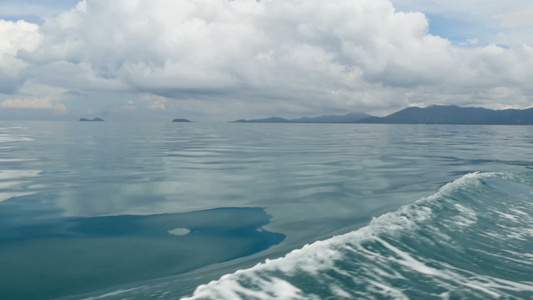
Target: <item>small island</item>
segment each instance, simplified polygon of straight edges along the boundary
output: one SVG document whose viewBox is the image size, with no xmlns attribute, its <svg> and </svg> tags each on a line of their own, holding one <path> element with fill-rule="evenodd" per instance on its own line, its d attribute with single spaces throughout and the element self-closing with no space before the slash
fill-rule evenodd
<svg viewBox="0 0 533 300">
<path fill-rule="evenodd" d="M 78 120 L 81 122 L 103 122 L 104 120 L 100 118 L 97 117 L 93 119 L 81 118 Z"/>
<path fill-rule="evenodd" d="M 179 122 L 184 123 L 191 122 L 190 120 L 184 119 L 175 119 L 171 121 L 174 122 Z"/>
</svg>

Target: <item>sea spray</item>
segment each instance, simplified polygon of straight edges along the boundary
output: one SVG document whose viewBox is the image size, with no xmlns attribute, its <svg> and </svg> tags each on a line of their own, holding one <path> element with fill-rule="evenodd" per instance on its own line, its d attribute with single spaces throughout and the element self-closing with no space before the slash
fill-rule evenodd
<svg viewBox="0 0 533 300">
<path fill-rule="evenodd" d="M 442 187 L 436 194 L 376 218 L 367 226 L 356 231 L 312 244 L 291 252 L 282 258 L 259 264 L 252 268 L 224 276 L 219 280 L 198 287 L 190 299 L 370 299 L 383 298 L 408 299 L 417 298 L 434 299 L 463 298 L 476 299 L 499 298 L 533 298 L 533 266 L 533 196 L 532 173 L 471 173 Z"/>
</svg>

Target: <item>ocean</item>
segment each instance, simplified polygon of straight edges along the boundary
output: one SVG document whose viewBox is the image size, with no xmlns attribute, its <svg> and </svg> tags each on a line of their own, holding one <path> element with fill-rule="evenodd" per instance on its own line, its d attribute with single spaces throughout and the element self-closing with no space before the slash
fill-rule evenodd
<svg viewBox="0 0 533 300">
<path fill-rule="evenodd" d="M 533 299 L 533 126 L 392 125 L 344 124 L 272 124 L 108 122 L 18 122 L 0 122 L 0 299 Z"/>
</svg>

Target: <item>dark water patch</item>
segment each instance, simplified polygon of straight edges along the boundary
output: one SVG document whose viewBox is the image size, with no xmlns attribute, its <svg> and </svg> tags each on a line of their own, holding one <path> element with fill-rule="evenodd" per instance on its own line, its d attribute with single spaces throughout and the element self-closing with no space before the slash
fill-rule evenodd
<svg viewBox="0 0 533 300">
<path fill-rule="evenodd" d="M 262 208 L 221 208 L 187 213 L 140 216 L 118 216 L 66 219 L 51 223 L 37 225 L 17 226 L 0 231 L 0 270 L 9 270 L 9 272 L 0 272 L 0 299 L 50 299 L 73 294 L 77 294 L 131 282 L 178 274 L 216 263 L 227 261 L 262 251 L 284 240 L 285 235 L 267 231 L 260 228 L 270 222 L 270 218 Z"/>
<path fill-rule="evenodd" d="M 54 204 L 57 196 L 45 194 L 35 193 L 35 194 L 13 197 L 0 203 L 0 239 L 2 239 L 3 234 L 8 232 L 13 233 L 12 228 L 20 229 L 22 227 L 34 224 L 39 224 L 36 229 L 40 228 L 42 224 L 48 221 L 56 221 L 64 211 L 56 207 Z"/>
</svg>

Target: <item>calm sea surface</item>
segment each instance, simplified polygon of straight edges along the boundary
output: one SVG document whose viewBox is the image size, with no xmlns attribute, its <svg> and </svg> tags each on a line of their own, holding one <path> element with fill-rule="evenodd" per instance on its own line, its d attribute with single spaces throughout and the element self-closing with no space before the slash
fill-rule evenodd
<svg viewBox="0 0 533 300">
<path fill-rule="evenodd" d="M 69 122 L 0 122 L 0 299 L 148 299 L 173 299 L 191 296 L 196 299 L 322 299 L 383 298 L 442 299 L 533 298 L 533 126 L 460 126 L 422 125 L 172 123 Z"/>
</svg>

